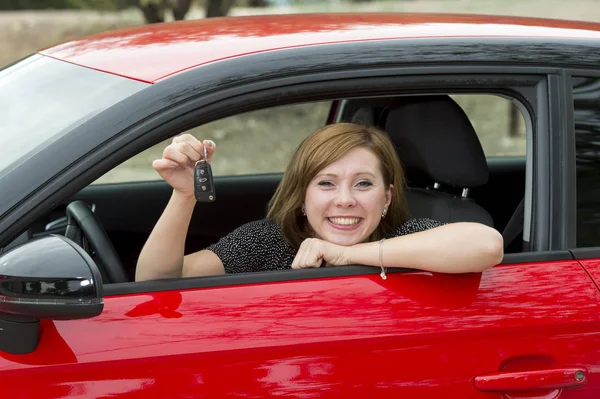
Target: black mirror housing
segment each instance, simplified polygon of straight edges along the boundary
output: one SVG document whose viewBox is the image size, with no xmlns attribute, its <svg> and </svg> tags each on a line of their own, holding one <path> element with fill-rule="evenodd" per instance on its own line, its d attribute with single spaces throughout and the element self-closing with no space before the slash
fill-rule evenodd
<svg viewBox="0 0 600 399">
<path fill-rule="evenodd" d="M 19 246 L 0 256 L 0 350 L 10 353 L 27 353 L 36 349 L 39 336 L 39 319 L 57 320 L 89 318 L 99 315 L 103 309 L 103 292 L 101 275 L 95 263 L 83 249 L 67 238 L 57 235 L 52 235 L 33 240 Z"/>
</svg>

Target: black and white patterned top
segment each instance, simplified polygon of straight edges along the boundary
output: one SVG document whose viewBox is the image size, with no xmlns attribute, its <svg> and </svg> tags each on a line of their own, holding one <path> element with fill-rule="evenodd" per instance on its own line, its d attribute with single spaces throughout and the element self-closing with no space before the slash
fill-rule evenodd
<svg viewBox="0 0 600 399">
<path fill-rule="evenodd" d="M 240 273 L 290 269 L 297 251 L 285 240 L 278 224 L 270 220 L 264 219 L 244 224 L 206 249 L 216 254 L 222 262 L 226 273 Z M 425 218 L 415 218 L 407 221 L 395 229 L 393 233 L 386 238 L 401 236 L 426 230 L 443 225 L 445 223 Z"/>
</svg>

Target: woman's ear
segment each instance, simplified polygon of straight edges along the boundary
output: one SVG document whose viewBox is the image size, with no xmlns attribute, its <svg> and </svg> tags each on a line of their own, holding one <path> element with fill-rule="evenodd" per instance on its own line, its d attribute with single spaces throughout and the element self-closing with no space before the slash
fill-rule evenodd
<svg viewBox="0 0 600 399">
<path fill-rule="evenodd" d="M 392 198 L 393 186 L 394 188 L 393 184 L 390 184 L 388 189 L 386 191 L 385 195 L 386 197 L 385 208 L 387 208 L 390 206 Z"/>
</svg>

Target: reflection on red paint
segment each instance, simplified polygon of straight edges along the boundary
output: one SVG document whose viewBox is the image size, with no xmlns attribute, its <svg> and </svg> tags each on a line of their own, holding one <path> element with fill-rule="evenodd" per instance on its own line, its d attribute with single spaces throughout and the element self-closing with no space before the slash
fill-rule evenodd
<svg viewBox="0 0 600 399">
<path fill-rule="evenodd" d="M 483 397 L 473 386 L 473 377 L 507 371 L 524 371 L 541 367 L 562 369 L 580 367 L 588 371 L 586 385 L 562 390 L 565 398 L 600 397 L 600 293 L 577 261 L 500 265 L 482 274 L 445 275 L 422 272 L 391 273 L 385 281 L 374 275 L 194 289 L 105 298 L 105 312 L 93 319 L 55 322 L 56 334 L 51 342 L 45 341 L 37 364 L 0 356 L 0 376 L 4 396 L 14 398 L 112 397 L 126 399 L 156 397 L 215 397 L 424 398 L 458 397 L 472 399 Z M 60 338 L 78 361 L 67 363 L 53 356 L 63 349 L 54 349 Z"/>
<path fill-rule="evenodd" d="M 153 314 L 159 314 L 163 317 L 168 318 L 178 318 L 182 317 L 181 313 L 177 312 L 177 309 L 183 300 L 180 292 L 166 292 L 165 293 L 155 294 L 150 294 L 152 298 L 148 301 L 139 304 L 129 311 L 125 313 L 125 316 L 132 317 L 138 317 L 147 316 Z"/>
<path fill-rule="evenodd" d="M 396 13 L 374 14 L 326 14 L 312 15 L 304 14 L 217 18 L 144 26 L 96 35 L 70 42 L 42 51 L 44 54 L 73 63 L 147 82 L 154 82 L 188 68 L 232 57 L 284 48 L 321 44 L 373 40 L 412 38 L 475 37 L 543 37 L 566 38 L 600 38 L 600 24 L 580 22 L 493 16 L 457 15 L 437 15 Z"/>
<path fill-rule="evenodd" d="M 49 320 L 42 320 L 40 323 L 40 341 L 38 347 L 35 352 L 24 355 L 16 355 L 10 354 L 0 351 L 0 357 L 9 361 L 25 365 L 49 365 L 77 363 L 77 359 L 74 353 L 56 328 L 55 323 Z"/>
</svg>

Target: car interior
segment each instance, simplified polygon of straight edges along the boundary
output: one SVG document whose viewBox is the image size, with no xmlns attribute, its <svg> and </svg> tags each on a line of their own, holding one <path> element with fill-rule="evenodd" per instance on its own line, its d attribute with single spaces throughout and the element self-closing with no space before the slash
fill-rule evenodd
<svg viewBox="0 0 600 399">
<path fill-rule="evenodd" d="M 412 217 L 425 217 L 446 222 L 472 221 L 492 226 L 505 235 L 505 253 L 527 251 L 522 235 L 523 225 L 523 200 L 525 193 L 526 157 L 486 157 L 473 125 L 460 105 L 447 94 L 433 94 L 370 98 L 342 99 L 333 101 L 327 119 L 322 124 L 345 121 L 377 126 L 387 132 L 394 144 L 405 169 L 407 181 L 406 195 Z M 162 212 L 171 192 L 170 186 L 157 178 L 153 181 L 141 181 L 113 184 L 91 184 L 38 221 L 26 234 L 27 238 L 53 233 L 65 234 L 91 251 L 83 233 L 72 219 L 96 219 L 101 227 L 95 234 L 107 238 L 101 244 L 109 253 L 99 259 L 100 263 L 117 262 L 124 272 L 101 268 L 104 283 L 133 282 L 137 258 L 145 241 Z M 201 250 L 244 223 L 264 218 L 268 202 L 282 177 L 281 173 L 217 176 L 214 181 L 218 199 L 214 202 L 197 204 L 190 226 L 186 243 L 186 254 Z"/>
</svg>

